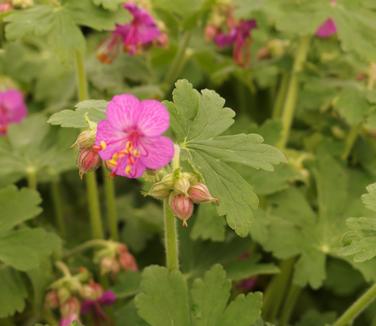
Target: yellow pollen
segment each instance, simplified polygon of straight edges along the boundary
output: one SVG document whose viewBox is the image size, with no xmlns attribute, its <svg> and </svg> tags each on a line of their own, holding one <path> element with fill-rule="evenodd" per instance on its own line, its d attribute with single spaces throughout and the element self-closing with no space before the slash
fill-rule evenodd
<svg viewBox="0 0 376 326">
<path fill-rule="evenodd" d="M 108 163 L 108 164 L 113 167 L 116 167 L 117 165 L 118 164 L 116 160 L 112 159 L 106 162 Z"/>
<path fill-rule="evenodd" d="M 101 141 L 100 144 L 101 149 L 104 150 L 106 149 L 107 145 L 105 141 Z"/>
<path fill-rule="evenodd" d="M 127 165 L 125 169 L 125 173 L 128 175 L 129 175 L 132 169 L 131 165 Z"/>
<path fill-rule="evenodd" d="M 135 158 L 136 156 L 136 158 L 140 156 L 140 153 L 138 149 L 134 149 L 132 153 Z"/>
<path fill-rule="evenodd" d="M 127 141 L 125 148 L 125 153 L 128 154 L 132 151 L 133 147 L 132 143 L 129 141 Z"/>
</svg>

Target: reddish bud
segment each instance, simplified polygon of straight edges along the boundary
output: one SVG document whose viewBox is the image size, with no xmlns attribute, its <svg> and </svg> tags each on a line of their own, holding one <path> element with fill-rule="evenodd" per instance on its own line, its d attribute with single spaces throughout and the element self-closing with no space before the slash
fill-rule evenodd
<svg viewBox="0 0 376 326">
<path fill-rule="evenodd" d="M 162 32 L 158 38 L 157 41 L 157 45 L 161 47 L 167 47 L 168 43 L 169 45 L 169 41 L 168 34 L 163 32 Z"/>
<path fill-rule="evenodd" d="M 206 26 L 204 34 L 205 34 L 205 39 L 208 41 L 212 41 L 214 38 L 218 33 L 218 28 L 215 26 L 211 24 L 210 24 Z"/>
<path fill-rule="evenodd" d="M 94 147 L 87 149 L 80 149 L 77 160 L 77 165 L 79 169 L 79 174 L 82 179 L 83 174 L 84 174 L 90 171 L 94 170 L 99 167 L 101 161 L 100 157 L 98 153 L 98 149 Z"/>
<path fill-rule="evenodd" d="M 103 41 L 98 48 L 96 52 L 96 56 L 98 60 L 102 63 L 107 64 L 111 64 L 118 55 L 120 52 L 122 43 L 121 36 L 116 34 L 112 34 L 111 36 Z"/>
<path fill-rule="evenodd" d="M 60 308 L 61 315 L 64 317 L 74 315 L 79 315 L 81 305 L 79 299 L 75 297 L 71 297 L 63 303 Z"/>
<path fill-rule="evenodd" d="M 11 11 L 13 8 L 11 4 L 9 3 L 1 3 L 0 6 L 0 13 L 5 13 Z"/>
<path fill-rule="evenodd" d="M 125 270 L 136 271 L 138 270 L 138 266 L 134 257 L 131 253 L 127 252 L 123 252 L 119 254 L 119 263 L 121 267 Z"/>
<path fill-rule="evenodd" d="M 173 212 L 176 217 L 183 221 L 183 226 L 187 226 L 187 220 L 192 216 L 193 212 L 193 203 L 191 199 L 183 194 L 179 194 L 177 195 L 173 195 L 170 200 L 170 206 Z"/>
<path fill-rule="evenodd" d="M 116 259 L 113 257 L 103 257 L 100 262 L 100 272 L 103 276 L 104 275 L 111 273 L 112 275 L 116 275 L 120 270 L 120 266 Z"/>
<path fill-rule="evenodd" d="M 202 203 L 216 203 L 219 201 L 211 195 L 206 185 L 202 183 L 198 183 L 193 186 L 191 186 L 188 192 L 190 198 L 193 202 L 197 204 Z"/>
<path fill-rule="evenodd" d="M 82 297 L 83 298 L 87 300 L 96 300 L 102 296 L 104 291 L 101 285 L 100 284 L 93 281 L 90 282 L 90 283 L 83 286 L 80 292 L 80 293 Z"/>
<path fill-rule="evenodd" d="M 45 299 L 45 303 L 46 307 L 50 308 L 51 309 L 55 309 L 59 307 L 59 297 L 57 291 L 53 290 L 50 290 L 46 295 Z"/>
</svg>

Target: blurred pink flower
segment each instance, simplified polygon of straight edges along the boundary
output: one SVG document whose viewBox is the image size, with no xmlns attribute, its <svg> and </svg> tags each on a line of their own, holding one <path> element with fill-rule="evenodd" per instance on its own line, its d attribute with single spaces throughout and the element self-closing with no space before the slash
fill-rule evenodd
<svg viewBox="0 0 376 326">
<path fill-rule="evenodd" d="M 167 34 L 161 31 L 157 24 L 156 20 L 151 15 L 149 12 L 133 3 L 125 3 L 124 7 L 132 16 L 131 22 L 117 25 L 111 36 L 100 45 L 97 51 L 97 56 L 100 61 L 104 63 L 111 63 L 119 52 L 122 46 L 123 46 L 124 51 L 131 55 L 134 55 L 144 48 L 144 47 L 156 42 L 163 46 L 167 44 L 168 40 Z"/>
<path fill-rule="evenodd" d="M 174 153 L 174 149 L 173 142 L 168 138 L 161 135 L 169 128 L 169 114 L 166 108 L 161 102 L 154 100 L 140 100 L 134 96 L 129 94 L 122 94 L 114 97 L 108 104 L 106 114 L 108 118 L 98 123 L 97 127 L 96 144 L 101 147 L 99 154 L 114 174 L 131 178 L 137 178 L 141 177 L 146 169 L 159 169 L 165 166 L 172 160 Z"/>
<path fill-rule="evenodd" d="M 214 36 L 213 33 L 212 28 L 209 27 L 210 31 L 213 36 L 213 39 L 217 46 L 221 48 L 233 46 L 233 56 L 234 60 L 238 65 L 245 66 L 249 65 L 250 59 L 250 52 L 251 34 L 252 30 L 256 28 L 257 24 L 255 20 L 242 20 L 237 22 L 231 19 L 232 20 L 228 20 L 228 32 L 223 32 L 217 29 L 217 31 Z"/>
<path fill-rule="evenodd" d="M 335 34 L 336 34 L 337 31 L 335 21 L 334 23 L 333 19 L 329 18 L 321 25 L 320 25 L 315 34 L 317 37 L 322 38 L 327 38 Z"/>
<path fill-rule="evenodd" d="M 10 89 L 5 91 L 0 92 L 0 135 L 6 134 L 9 124 L 14 123 L 18 123 L 22 121 L 26 117 L 27 113 L 27 108 L 25 104 L 23 96 L 21 92 L 15 89 Z"/>
</svg>

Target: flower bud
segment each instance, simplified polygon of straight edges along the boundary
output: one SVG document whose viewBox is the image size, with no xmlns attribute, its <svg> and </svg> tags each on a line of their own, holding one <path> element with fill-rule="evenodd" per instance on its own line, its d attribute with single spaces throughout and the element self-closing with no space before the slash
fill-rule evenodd
<svg viewBox="0 0 376 326">
<path fill-rule="evenodd" d="M 123 251 L 119 253 L 119 258 L 118 256 L 120 266 L 125 270 L 136 271 L 138 271 L 138 266 L 135 259 L 133 255 L 127 251 Z"/>
<path fill-rule="evenodd" d="M 75 297 L 71 297 L 63 303 L 60 308 L 60 312 L 63 317 L 74 315 L 79 315 L 81 305 L 79 299 Z"/>
<path fill-rule="evenodd" d="M 69 299 L 71 295 L 70 291 L 64 287 L 62 288 L 60 288 L 57 293 L 59 302 L 62 303 Z"/>
<path fill-rule="evenodd" d="M 74 146 L 78 148 L 79 149 L 85 149 L 92 148 L 95 142 L 96 134 L 96 128 L 92 129 L 89 129 L 85 130 L 80 133 L 72 147 Z"/>
<path fill-rule="evenodd" d="M 192 216 L 193 210 L 193 203 L 190 198 L 186 196 L 183 194 L 176 194 L 171 197 L 170 202 L 170 206 L 173 212 L 176 217 L 183 221 L 183 226 L 187 226 L 187 220 Z"/>
<path fill-rule="evenodd" d="M 218 199 L 214 197 L 210 194 L 209 190 L 205 184 L 201 183 L 198 183 L 192 186 L 191 186 L 188 192 L 190 198 L 193 202 L 197 204 L 202 203 L 217 203 Z"/>
<path fill-rule="evenodd" d="M 190 187 L 190 175 L 187 173 L 182 173 L 180 177 L 176 180 L 174 185 L 174 189 L 177 193 L 181 193 L 187 195 L 188 197 L 188 191 Z"/>
<path fill-rule="evenodd" d="M 113 275 L 116 275 L 120 270 L 120 266 L 119 264 L 114 257 L 103 257 L 100 262 L 100 271 L 101 275 L 106 275 L 110 273 Z"/>
<path fill-rule="evenodd" d="M 0 13 L 5 13 L 11 11 L 13 8 L 12 4 L 8 3 L 0 3 Z"/>
<path fill-rule="evenodd" d="M 104 291 L 101 285 L 93 281 L 90 282 L 90 283 L 83 286 L 80 292 L 81 297 L 87 300 L 96 300 L 102 296 Z"/>
<path fill-rule="evenodd" d="M 81 178 L 84 174 L 88 172 L 96 169 L 99 167 L 101 160 L 97 149 L 93 147 L 94 148 L 84 149 L 80 149 L 77 160 L 77 165 L 79 169 L 79 174 Z"/>
<path fill-rule="evenodd" d="M 55 309 L 59 307 L 59 298 L 58 294 L 56 290 L 52 290 L 48 292 L 45 297 L 45 304 L 47 308 L 51 309 Z"/>
</svg>

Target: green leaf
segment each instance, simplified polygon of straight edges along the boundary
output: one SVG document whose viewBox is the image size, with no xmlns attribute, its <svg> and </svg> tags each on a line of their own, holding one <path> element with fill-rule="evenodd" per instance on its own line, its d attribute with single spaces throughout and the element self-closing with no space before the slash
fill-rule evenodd
<svg viewBox="0 0 376 326">
<path fill-rule="evenodd" d="M 214 265 L 212 269 L 205 273 L 204 279 L 196 279 L 193 284 L 192 291 L 191 290 L 193 305 L 197 307 L 193 313 L 195 320 L 195 325 L 200 326 L 214 326 L 218 325 L 222 317 L 223 312 L 225 309 L 230 295 L 231 283 L 226 277 L 226 273 L 220 265 Z"/>
<path fill-rule="evenodd" d="M 39 206 L 41 199 L 39 195 L 36 191 L 24 188 L 19 190 L 14 186 L 10 186 L 5 188 L 0 189 L 0 205 L 1 209 L 0 220 L 0 232 L 4 232 L 10 230 L 15 226 L 38 215 L 42 210 Z"/>
<path fill-rule="evenodd" d="M 22 312 L 25 307 L 25 301 L 27 297 L 27 290 L 26 285 L 20 273 L 10 268 L 6 267 L 2 267 L 0 270 L 0 318 L 2 318 L 13 315 L 17 312 Z"/>
<path fill-rule="evenodd" d="M 224 241 L 226 228 L 226 223 L 223 217 L 217 216 L 216 209 L 214 205 L 200 205 L 198 209 L 198 213 L 192 228 L 191 234 L 191 238 L 194 240 L 200 239 L 204 240 L 219 241 Z"/>
<path fill-rule="evenodd" d="M 105 111 L 107 104 L 107 102 L 103 100 L 87 100 L 81 102 L 77 104 L 75 110 L 64 110 L 54 114 L 49 118 L 48 123 L 55 125 L 59 125 L 66 128 L 78 128 L 80 129 L 89 127 L 86 119 L 86 115 L 90 121 L 94 122 L 98 122 L 105 118 Z"/>
<path fill-rule="evenodd" d="M 366 93 L 360 89 L 355 87 L 346 87 L 340 92 L 338 100 L 335 104 L 336 108 L 342 117 L 351 125 L 356 125 L 364 121 L 371 112 L 371 106 L 366 97 Z"/>
<path fill-rule="evenodd" d="M 64 7 L 75 22 L 76 24 L 89 27 L 99 31 L 106 30 L 113 30 L 116 24 L 121 24 L 129 22 L 131 16 L 127 10 L 119 7 L 119 0 L 82 0 L 78 1 L 74 0 L 68 0 L 64 5 Z M 100 3 L 104 8 L 98 7 Z"/>
<path fill-rule="evenodd" d="M 294 283 L 303 286 L 307 284 L 314 288 L 320 287 L 325 278 L 326 272 L 326 260 L 328 256 L 338 257 L 338 250 L 341 246 L 342 236 L 346 229 L 344 216 L 350 212 L 358 212 L 362 210 L 358 198 L 362 183 L 368 180 L 360 174 L 346 169 L 324 150 L 319 150 L 316 160 L 311 166 L 315 177 L 318 195 L 318 213 L 317 215 L 301 191 L 293 188 L 274 195 L 268 198 L 269 210 L 259 217 L 267 221 L 267 234 L 261 242 L 265 249 L 271 251 L 279 258 L 283 259 L 298 256 L 298 260 L 295 267 Z M 366 279 L 374 279 L 376 275 L 370 272 L 372 267 L 353 263 L 354 268 L 360 270 Z"/>
<path fill-rule="evenodd" d="M 236 261 L 232 262 L 225 267 L 227 274 L 230 279 L 234 281 L 238 281 L 259 275 L 269 275 L 278 274 L 280 270 L 277 266 L 271 263 L 258 263 L 257 260 L 252 257 L 251 259 L 241 260 Z"/>
<path fill-rule="evenodd" d="M 192 295 L 190 299 L 186 281 L 181 273 L 176 271 L 170 272 L 166 268 L 154 266 L 149 267 L 144 271 L 141 286 L 141 293 L 137 295 L 135 302 L 140 316 L 152 326 L 165 325 L 184 325 L 207 326 L 213 325 L 228 326 L 247 326 L 252 325 L 260 318 L 262 302 L 262 293 L 251 293 L 246 296 L 242 295 L 237 296 L 233 302 L 227 303 L 230 297 L 231 283 L 226 277 L 224 269 L 220 265 L 216 265 L 207 271 L 202 279 L 196 279 L 193 283 L 190 294 Z"/>
<path fill-rule="evenodd" d="M 38 267 L 42 260 L 43 260 L 48 256 L 59 249 L 61 242 L 56 234 L 47 232 L 43 229 L 39 228 L 32 229 L 28 228 L 23 228 L 21 229 L 4 232 L 0 234 L 0 261 L 19 270 L 24 271 Z"/>
<path fill-rule="evenodd" d="M 15 11 L 4 19 L 9 23 L 6 26 L 6 34 L 8 39 L 13 40 L 22 39 L 26 37 L 41 37 L 45 38 L 50 46 L 59 56 L 64 61 L 71 60 L 75 51 L 83 51 L 85 46 L 85 41 L 82 32 L 76 24 L 68 10 L 61 6 L 41 5 L 36 5 L 27 9 L 19 11 Z"/>
<path fill-rule="evenodd" d="M 98 6 L 102 6 L 105 9 L 113 11 L 117 10 L 124 2 L 123 0 L 93 0 L 93 3 Z"/>
<path fill-rule="evenodd" d="M 358 217 L 356 218 L 350 218 L 345 221 L 349 230 L 345 235 L 344 239 L 345 245 L 340 251 L 340 254 L 346 256 L 352 256 L 353 262 L 364 262 L 376 258 L 376 217 Z M 376 213 L 376 184 L 372 184 L 367 187 L 368 193 L 362 196 L 362 201 L 366 207 Z"/>
<path fill-rule="evenodd" d="M 161 326 L 170 325 L 191 326 L 189 306 L 189 299 L 187 285 L 182 274 L 176 271 L 170 272 L 165 268 L 157 266 L 146 267 L 143 273 L 141 285 L 141 293 L 137 295 L 135 303 L 141 317 L 152 326 Z"/>
<path fill-rule="evenodd" d="M 320 0 L 314 1 L 306 0 L 302 0 L 298 3 L 294 0 L 287 0 L 283 1 L 275 0 L 266 0 L 263 5 L 263 9 L 268 16 L 274 20 L 278 29 L 284 32 L 299 35 L 312 35 L 317 29 L 329 16 L 330 2 L 326 0 Z M 310 19 L 306 20 L 308 16 Z"/>
<path fill-rule="evenodd" d="M 181 80 L 176 83 L 176 87 L 173 93 L 173 102 L 166 102 L 171 116 L 171 127 L 182 150 L 182 158 L 187 159 L 193 170 L 199 173 L 207 184 L 212 194 L 219 199 L 218 212 L 220 216 L 225 215 L 228 224 L 239 236 L 246 236 L 252 229 L 252 225 L 256 223 L 252 215 L 258 204 L 258 200 L 252 188 L 228 163 L 237 163 L 255 168 L 271 171 L 274 165 L 285 161 L 284 155 L 274 147 L 262 143 L 262 137 L 256 134 L 227 136 L 219 136 L 233 124 L 234 111 L 224 107 L 224 99 L 213 91 L 204 90 L 200 93 L 193 89 L 192 85 L 185 80 Z"/>
</svg>

